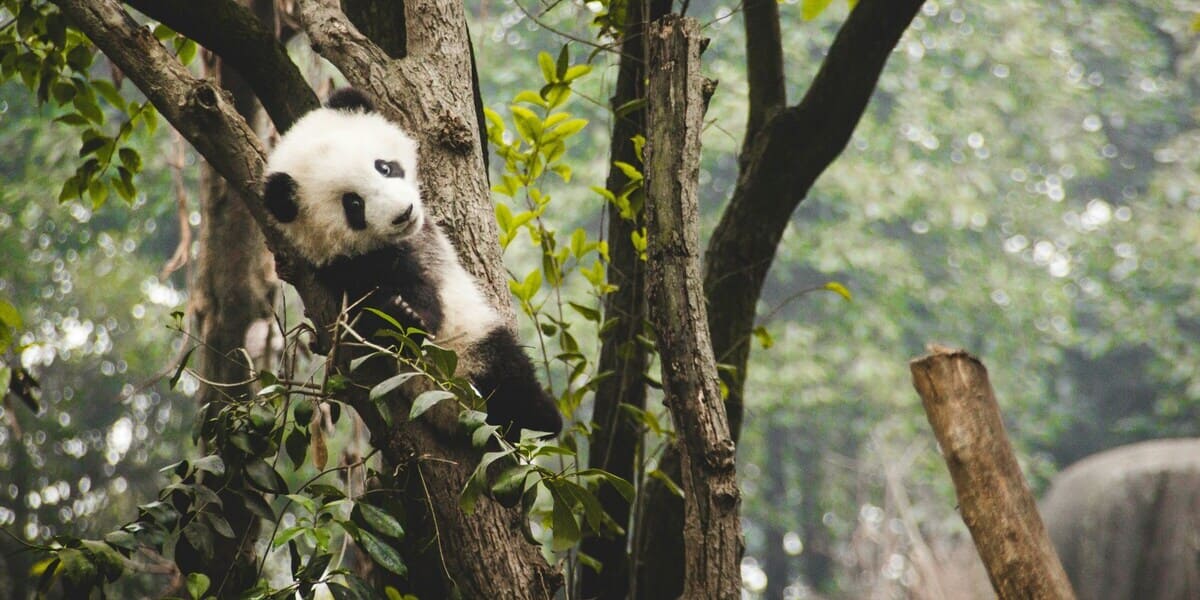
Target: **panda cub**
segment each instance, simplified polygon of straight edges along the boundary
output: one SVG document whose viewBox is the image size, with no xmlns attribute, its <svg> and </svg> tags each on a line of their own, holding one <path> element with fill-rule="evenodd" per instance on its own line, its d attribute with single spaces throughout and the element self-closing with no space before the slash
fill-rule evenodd
<svg viewBox="0 0 1200 600">
<path fill-rule="evenodd" d="M 428 331 L 438 344 L 458 353 L 460 374 L 464 372 L 487 401 L 488 423 L 510 428 L 510 438 L 521 428 L 558 434 L 563 422 L 554 402 L 538 383 L 533 365 L 516 338 L 485 299 L 472 276 L 465 271 L 443 230 L 426 214 L 421 201 L 417 168 L 417 144 L 405 132 L 375 111 L 372 103 L 358 90 L 347 88 L 335 92 L 324 106 L 303 116 L 283 135 L 267 161 L 264 197 L 266 206 L 297 250 L 316 266 L 318 279 L 331 289 L 345 293 L 359 316 L 358 333 L 371 338 L 382 321 L 360 310 L 372 306 L 397 320 L 401 325 Z"/>
</svg>

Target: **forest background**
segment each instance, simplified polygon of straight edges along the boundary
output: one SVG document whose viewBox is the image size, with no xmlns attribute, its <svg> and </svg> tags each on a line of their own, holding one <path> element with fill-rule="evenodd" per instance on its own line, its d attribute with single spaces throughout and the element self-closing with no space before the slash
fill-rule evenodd
<svg viewBox="0 0 1200 600">
<path fill-rule="evenodd" d="M 759 304 L 738 459 L 746 549 L 741 578 L 749 597 L 802 597 L 811 593 L 905 597 L 920 594 L 920 570 L 948 562 L 967 541 L 941 460 L 909 380 L 907 362 L 933 340 L 965 347 L 986 360 L 1011 436 L 1036 491 L 1063 467 L 1095 451 L 1142 439 L 1195 435 L 1200 425 L 1200 300 L 1194 290 L 1200 275 L 1200 143 L 1195 6 L 1155 1 L 967 4 L 929 0 L 901 39 L 845 152 L 818 181 L 788 226 Z M 172 390 L 166 385 L 189 346 L 175 312 L 187 310 L 189 267 L 166 269 L 185 231 L 199 226 L 197 156 L 165 127 L 134 130 L 128 142 L 141 157 L 136 196 L 59 200 L 59 190 L 76 168 L 79 134 L 17 81 L 0 87 L 0 292 L 13 342 L 0 375 L 8 379 L 19 363 L 41 382 L 39 413 L 8 394 L 0 411 L 0 527 L 27 542 L 59 535 L 94 536 L 128 521 L 168 480 L 159 469 L 197 451 L 192 442 L 199 382 L 184 371 Z M 530 7 L 470 2 L 468 6 L 484 105 L 507 117 L 509 98 L 542 82 L 536 55 L 570 45 L 572 60 L 593 65 L 573 86 L 570 112 L 589 121 L 567 151 L 571 179 L 546 185 L 556 201 L 545 217 L 563 232 L 580 227 L 599 237 L 604 199 L 589 188 L 604 185 L 616 57 L 572 39 L 593 40 L 587 5 L 565 5 L 530 19 Z M 704 54 L 704 73 L 720 81 L 706 113 L 700 178 L 701 239 L 707 240 L 737 179 L 747 89 L 739 5 L 698 0 L 688 8 L 713 41 Z M 848 11 L 845 4 L 780 3 L 789 98 L 800 98 Z M 3 540 L 0 587 L 23 597 L 38 559 Z M 511 273 L 524 274 L 540 260 L 536 247 L 518 237 L 504 254 Z M 319 77 L 324 66 L 294 43 L 300 65 Z M 335 455 L 352 435 L 344 421 L 331 444 Z M 299 468 L 286 476 L 299 483 L 312 475 Z"/>
</svg>

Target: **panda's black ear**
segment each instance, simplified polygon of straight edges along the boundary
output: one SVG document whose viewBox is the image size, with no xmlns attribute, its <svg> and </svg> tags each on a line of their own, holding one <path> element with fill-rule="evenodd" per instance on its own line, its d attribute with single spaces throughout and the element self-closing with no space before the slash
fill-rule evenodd
<svg viewBox="0 0 1200 600">
<path fill-rule="evenodd" d="M 327 108 L 338 110 L 368 112 L 375 112 L 375 107 L 372 101 L 361 91 L 355 88 L 348 87 L 337 90 L 327 99 L 326 104 Z"/>
<path fill-rule="evenodd" d="M 279 223 L 288 223 L 294 220 L 298 214 L 298 205 L 296 199 L 297 183 L 289 174 L 279 172 L 269 174 L 265 182 L 264 197 L 266 207 Z"/>
</svg>

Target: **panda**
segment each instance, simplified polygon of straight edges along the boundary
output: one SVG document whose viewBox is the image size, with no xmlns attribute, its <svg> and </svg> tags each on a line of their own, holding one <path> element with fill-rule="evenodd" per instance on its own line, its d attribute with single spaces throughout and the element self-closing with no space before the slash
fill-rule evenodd
<svg viewBox="0 0 1200 600">
<path fill-rule="evenodd" d="M 473 277 L 465 271 L 442 228 L 426 213 L 421 200 L 417 166 L 417 143 L 402 130 L 377 112 L 372 103 L 360 90 L 346 88 L 333 93 L 324 106 L 307 113 L 282 135 L 269 157 L 265 172 L 264 200 L 267 209 L 299 253 L 316 266 L 318 280 L 329 289 L 345 294 L 357 318 L 356 331 L 371 339 L 382 321 L 361 309 L 369 306 L 387 314 L 406 328 L 415 327 L 428 333 L 438 344 L 455 351 L 459 358 L 459 368 L 487 401 L 488 423 L 508 428 L 510 440 L 521 428 L 558 435 L 563 422 L 554 402 L 537 381 L 534 366 L 496 310 L 488 303 Z"/>
</svg>

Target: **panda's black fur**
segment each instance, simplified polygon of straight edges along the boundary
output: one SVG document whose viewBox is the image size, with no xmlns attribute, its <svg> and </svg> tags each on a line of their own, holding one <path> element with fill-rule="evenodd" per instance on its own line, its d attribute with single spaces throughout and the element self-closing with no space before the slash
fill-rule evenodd
<svg viewBox="0 0 1200 600">
<path fill-rule="evenodd" d="M 428 332 L 436 342 L 457 352 L 460 367 L 487 401 L 488 422 L 510 428 L 510 436 L 521 428 L 558 434 L 563 422 L 554 402 L 537 381 L 533 365 L 512 332 L 484 298 L 474 279 L 463 269 L 443 230 L 423 211 L 416 176 L 416 144 L 399 127 L 383 118 L 360 91 L 349 88 L 333 93 L 325 107 L 309 112 L 281 137 L 267 164 L 264 197 L 266 206 L 297 249 L 316 266 L 319 281 L 356 303 L 357 331 L 371 337 L 382 323 L 360 308 L 375 307 L 404 325 Z"/>
</svg>

